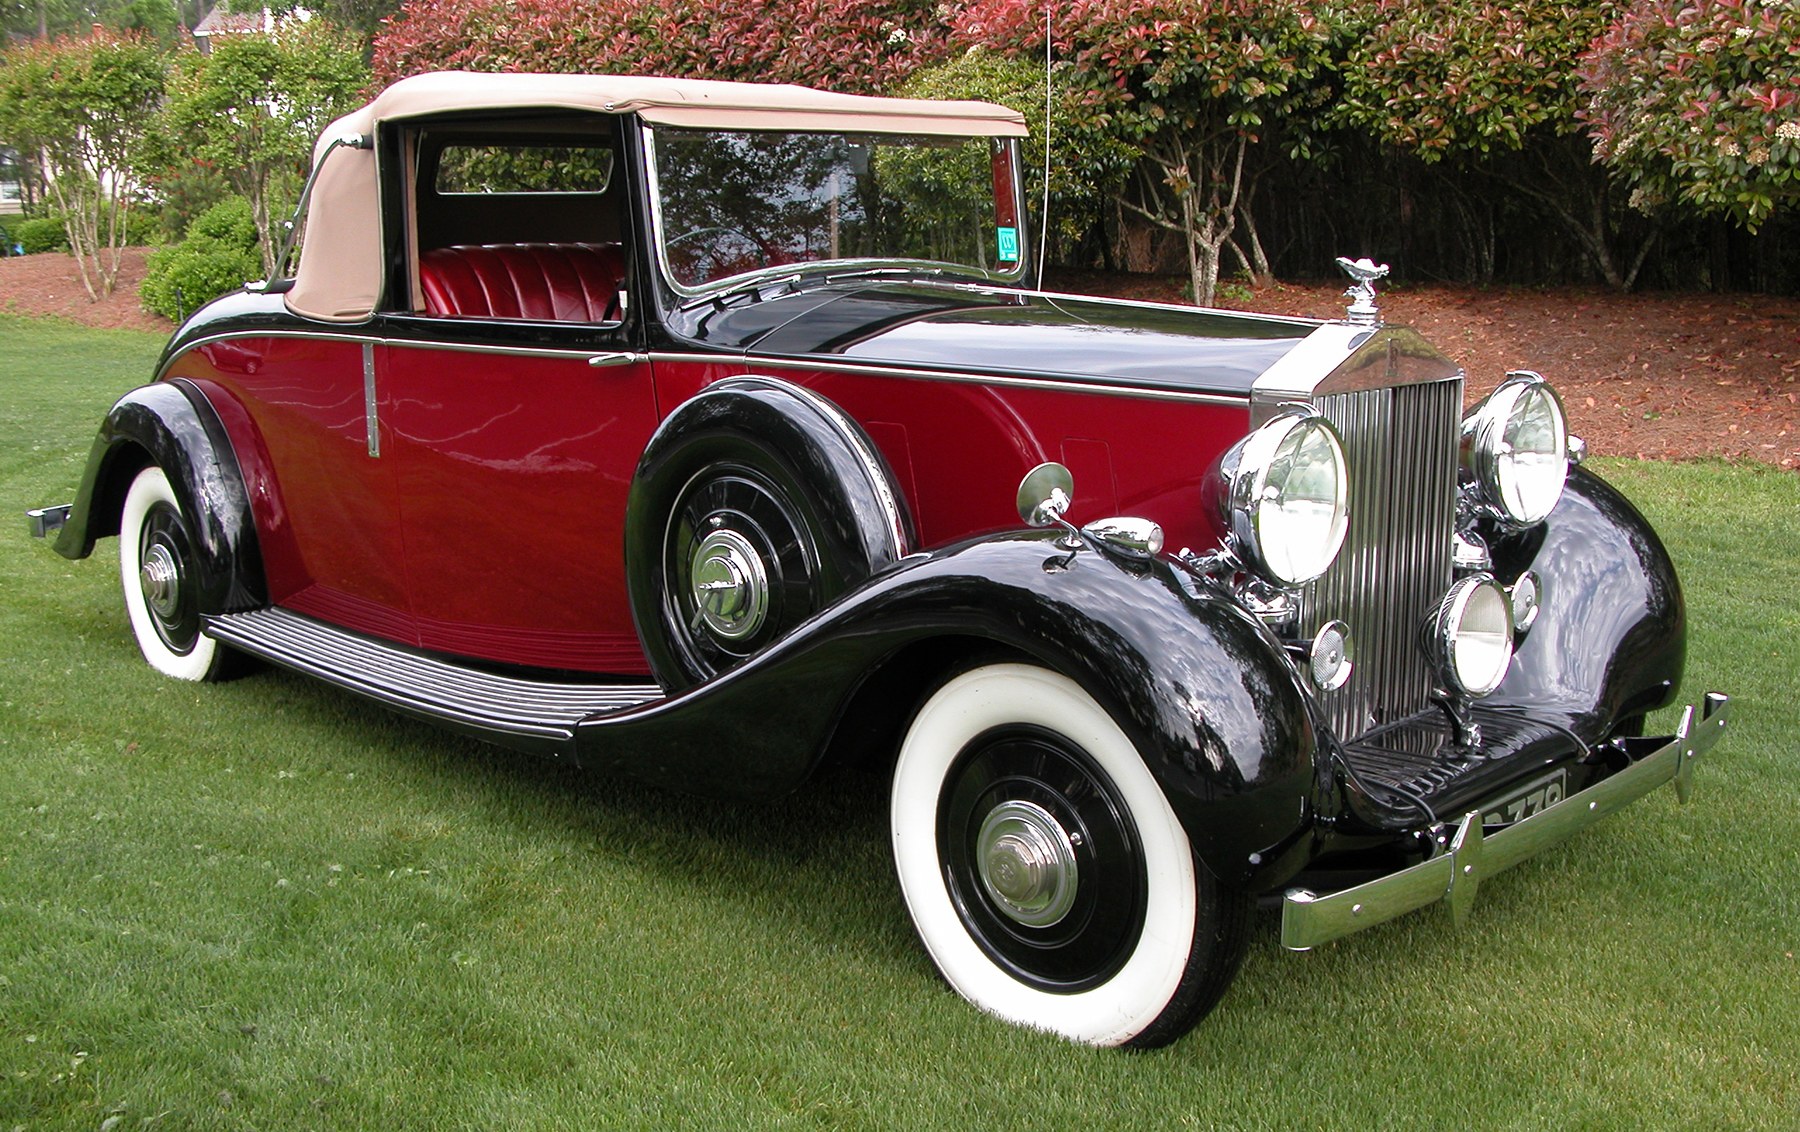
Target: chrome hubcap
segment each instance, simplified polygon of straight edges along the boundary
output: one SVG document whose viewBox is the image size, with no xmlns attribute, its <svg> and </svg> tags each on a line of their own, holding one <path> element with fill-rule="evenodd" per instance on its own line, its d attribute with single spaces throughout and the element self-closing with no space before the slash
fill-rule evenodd
<svg viewBox="0 0 1800 1132">
<path fill-rule="evenodd" d="M 996 806 L 983 821 L 978 834 L 975 855 L 980 881 L 997 908 L 1020 924 L 1038 928 L 1054 925 L 1067 915 L 1075 901 L 1078 884 L 1078 870 L 1071 836 L 1049 811 L 1029 801 L 1011 800 Z"/>
<path fill-rule="evenodd" d="M 767 575 L 761 559 L 753 546 L 744 536 L 730 529 L 719 529 L 708 534 L 695 548 L 690 564 L 692 595 L 698 618 L 713 635 L 728 640 L 740 640 L 755 634 L 767 618 L 770 596 Z"/>
<path fill-rule="evenodd" d="M 157 543 L 149 548 L 143 556 L 140 569 L 140 586 L 146 602 L 154 613 L 165 620 L 174 619 L 179 601 L 179 569 L 173 555 L 165 545 Z"/>
</svg>

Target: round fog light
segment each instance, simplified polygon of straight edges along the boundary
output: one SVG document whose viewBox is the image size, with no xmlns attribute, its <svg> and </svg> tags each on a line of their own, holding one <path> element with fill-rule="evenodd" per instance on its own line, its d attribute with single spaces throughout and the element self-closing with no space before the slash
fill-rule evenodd
<svg viewBox="0 0 1800 1132">
<path fill-rule="evenodd" d="M 1346 623 L 1340 620 L 1333 620 L 1322 626 L 1311 642 L 1308 656 L 1310 677 L 1318 688 L 1327 692 L 1339 689 L 1347 682 L 1353 670 L 1354 664 L 1350 632 Z"/>
<path fill-rule="evenodd" d="M 1511 613 L 1516 631 L 1522 633 L 1531 627 L 1539 613 L 1541 597 L 1541 585 L 1535 572 L 1528 570 L 1519 576 L 1510 590 Z"/>
<path fill-rule="evenodd" d="M 1513 647 L 1513 604 L 1506 590 L 1488 576 L 1478 575 L 1457 581 L 1442 600 L 1428 625 L 1428 650 L 1440 677 L 1450 690 L 1472 697 L 1487 696 L 1499 686 L 1509 668 Z"/>
</svg>

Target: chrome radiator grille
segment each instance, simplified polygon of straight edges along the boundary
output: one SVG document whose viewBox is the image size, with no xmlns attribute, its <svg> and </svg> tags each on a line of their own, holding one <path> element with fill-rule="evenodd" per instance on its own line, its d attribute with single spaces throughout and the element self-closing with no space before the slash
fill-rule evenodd
<svg viewBox="0 0 1800 1132">
<path fill-rule="evenodd" d="M 1338 429 L 1345 446 L 1351 485 L 1349 531 L 1342 551 L 1330 571 L 1302 590 L 1301 627 L 1308 636 L 1334 617 L 1350 625 L 1356 664 L 1346 686 L 1323 697 L 1333 729 L 1346 741 L 1392 719 L 1425 709 L 1432 683 L 1419 646 L 1422 623 L 1450 585 L 1458 438 L 1463 382 L 1450 380 L 1318 396 L 1314 405 Z"/>
</svg>

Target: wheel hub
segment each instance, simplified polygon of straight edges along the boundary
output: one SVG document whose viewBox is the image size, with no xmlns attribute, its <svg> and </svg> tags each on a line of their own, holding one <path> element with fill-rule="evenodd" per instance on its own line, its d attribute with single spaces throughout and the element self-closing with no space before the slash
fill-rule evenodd
<svg viewBox="0 0 1800 1132">
<path fill-rule="evenodd" d="M 1050 812 L 1032 802 L 1011 799 L 995 807 L 982 822 L 974 851 L 980 881 L 997 909 L 1024 926 L 1042 928 L 1056 924 L 1066 916 L 1075 903 L 1079 877 L 1072 836 Z"/>
<path fill-rule="evenodd" d="M 146 602 L 156 615 L 168 622 L 175 617 L 179 601 L 179 568 L 174 556 L 165 544 L 158 542 L 149 547 L 143 556 L 140 568 L 140 586 Z"/>
<path fill-rule="evenodd" d="M 767 573 L 761 558 L 749 540 L 734 530 L 723 528 L 711 532 L 696 546 L 690 561 L 690 572 L 692 595 L 698 618 L 712 634 L 723 639 L 737 641 L 752 636 L 761 628 L 768 614 L 770 595 Z"/>
</svg>

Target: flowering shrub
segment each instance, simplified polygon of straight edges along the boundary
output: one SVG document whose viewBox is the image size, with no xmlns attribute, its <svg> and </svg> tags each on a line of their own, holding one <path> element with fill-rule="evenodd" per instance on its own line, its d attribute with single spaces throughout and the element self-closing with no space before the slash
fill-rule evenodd
<svg viewBox="0 0 1800 1132">
<path fill-rule="evenodd" d="M 83 286 L 93 300 L 112 292 L 120 266 L 122 249 L 130 237 L 130 220 L 148 136 L 164 89 L 167 65 L 154 41 L 140 35 L 118 35 L 98 30 L 88 36 L 26 43 L 0 52 L 0 138 L 31 154 L 45 177 L 49 201 L 62 216 Z"/>
<path fill-rule="evenodd" d="M 943 56 L 943 35 L 931 4 L 915 0 L 884 0 L 848 5 L 831 0 L 789 0 L 769 7 L 735 0 L 409 0 L 375 45 L 375 76 L 381 83 L 429 70 L 528 71 L 655 74 L 749 81 L 802 83 L 856 93 L 880 92 L 922 65 Z"/>
<path fill-rule="evenodd" d="M 1753 228 L 1800 189 L 1800 54 L 1800 5 L 1774 0 L 1640 0 L 1595 42 L 1579 72 L 1586 101 L 1580 112 L 1594 140 L 1596 158 L 1634 183 L 1633 202 L 1648 211 L 1672 199 L 1733 216 Z"/>
<path fill-rule="evenodd" d="M 314 140 L 329 121 L 353 108 L 369 76 L 356 40 L 321 19 L 292 16 L 280 18 L 268 33 L 224 36 L 209 54 L 184 52 L 171 81 L 163 119 L 171 137 L 182 139 L 181 154 L 219 169 L 234 191 L 249 203 L 260 238 L 264 276 L 276 273 L 275 258 L 284 234 L 279 224 L 308 166 Z"/>
<path fill-rule="evenodd" d="M 1374 132 L 1381 140 L 1433 162 L 1453 153 L 1480 153 L 1521 149 L 1535 129 L 1565 134 L 1579 129 L 1574 113 L 1578 92 L 1573 73 L 1577 60 L 1617 12 L 1619 5 L 1604 2 L 1573 5 L 1546 0 L 1497 3 L 1492 0 L 1452 0 L 1423 6 L 1414 0 L 1377 0 L 1350 10 L 1349 49 L 1343 64 L 1343 94 L 1336 111 L 1345 122 Z"/>
<path fill-rule="evenodd" d="M 1199 303 L 1211 303 L 1217 283 L 1221 250 L 1243 219 L 1240 210 L 1252 150 L 1281 128 L 1291 155 L 1307 153 L 1315 111 L 1325 95 L 1330 38 L 1329 27 L 1298 0 L 1052 0 L 1052 54 L 1071 75 L 1076 130 L 1102 133 L 1143 152 L 1122 205 L 1151 223 L 1181 234 L 1187 250 L 1192 291 Z M 1044 49 L 1044 6 L 1036 0 L 972 0 L 952 16 L 953 40 L 1042 59 Z"/>
</svg>

